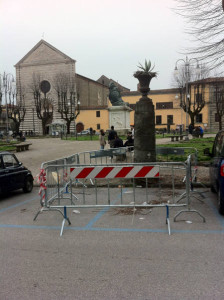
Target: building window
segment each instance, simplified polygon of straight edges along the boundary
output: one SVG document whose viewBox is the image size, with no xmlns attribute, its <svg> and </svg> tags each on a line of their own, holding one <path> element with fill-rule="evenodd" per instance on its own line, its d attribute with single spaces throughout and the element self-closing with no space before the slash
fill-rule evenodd
<svg viewBox="0 0 224 300">
<path fill-rule="evenodd" d="M 100 117 L 100 111 L 96 111 L 96 117 Z"/>
<path fill-rule="evenodd" d="M 98 130 L 102 129 L 100 128 L 100 124 L 97 124 L 97 130 Z"/>
<path fill-rule="evenodd" d="M 173 109 L 173 102 L 159 102 L 157 103 L 156 104 L 156 109 Z"/>
<path fill-rule="evenodd" d="M 196 123 L 202 123 L 203 117 L 202 119 L 202 114 L 198 114 L 197 116 L 196 114 Z"/>
<path fill-rule="evenodd" d="M 167 115 L 167 124 L 169 124 L 169 125 L 173 124 L 173 115 Z"/>
<path fill-rule="evenodd" d="M 156 117 L 156 125 L 158 125 L 162 124 L 162 117 L 163 116 L 159 115 L 157 116 Z"/>
<path fill-rule="evenodd" d="M 51 87 L 50 83 L 46 80 L 42 80 L 44 81 L 41 81 L 40 86 L 40 90 L 45 94 L 49 92 L 51 88 Z"/>
</svg>

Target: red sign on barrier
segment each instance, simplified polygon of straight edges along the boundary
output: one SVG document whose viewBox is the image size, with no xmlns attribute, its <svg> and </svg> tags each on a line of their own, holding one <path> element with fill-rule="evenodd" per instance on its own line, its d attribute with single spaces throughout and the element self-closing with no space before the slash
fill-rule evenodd
<svg viewBox="0 0 224 300">
<path fill-rule="evenodd" d="M 102 167 L 98 166 L 96 167 L 80 167 L 70 168 L 70 173 L 71 171 L 70 177 L 73 179 L 85 179 L 104 178 L 108 179 L 117 178 L 154 178 L 159 177 L 159 166 L 129 166 L 119 167 L 115 166 L 107 167 Z"/>
</svg>

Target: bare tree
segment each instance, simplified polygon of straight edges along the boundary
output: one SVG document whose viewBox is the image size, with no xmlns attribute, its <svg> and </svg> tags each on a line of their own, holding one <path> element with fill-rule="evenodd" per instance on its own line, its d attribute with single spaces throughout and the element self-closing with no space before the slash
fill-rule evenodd
<svg viewBox="0 0 224 300">
<path fill-rule="evenodd" d="M 201 110 L 204 108 L 205 104 L 205 84 L 202 79 L 201 81 L 197 81 L 190 84 L 190 90 L 189 95 L 191 95 L 188 99 L 189 104 L 188 107 L 186 107 L 186 103 L 183 102 L 182 106 L 185 112 L 187 108 L 187 111 L 188 115 L 189 114 L 192 126 L 194 127 L 195 121 L 196 116 L 200 114 Z"/>
<path fill-rule="evenodd" d="M 47 129 L 46 125 L 50 123 L 52 123 L 51 122 L 53 118 L 53 103 L 52 99 L 48 98 L 46 94 L 42 92 L 40 88 L 41 84 L 41 78 L 40 74 L 33 73 L 32 82 L 30 86 L 32 90 L 34 98 L 35 107 L 37 115 L 37 117 L 41 120 L 42 124 L 42 131 L 43 135 L 47 135 Z"/>
<path fill-rule="evenodd" d="M 59 73 L 55 75 L 54 80 L 54 88 L 57 94 L 58 98 L 58 112 L 60 113 L 62 120 L 63 118 L 66 122 L 67 128 L 67 134 L 71 133 L 70 132 L 70 128 L 71 122 L 75 120 L 80 112 L 79 107 L 77 101 L 78 101 L 76 91 L 75 80 L 74 76 L 69 75 L 71 74 L 63 73 Z"/>
<path fill-rule="evenodd" d="M 224 87 L 222 83 L 218 83 L 218 82 L 214 84 L 214 98 L 216 109 L 216 120 L 218 121 L 219 125 L 219 130 L 222 130 L 222 119 L 224 115 Z"/>
<path fill-rule="evenodd" d="M 5 114 L 6 122 L 9 122 L 6 120 L 10 119 L 14 122 L 10 124 L 12 128 L 13 127 L 17 134 L 19 131 L 20 125 L 24 120 L 24 119 L 26 112 L 25 104 L 24 99 L 24 90 L 25 89 L 20 86 L 19 85 L 17 90 L 17 85 L 14 79 L 14 77 L 11 73 L 7 74 L 5 71 L 4 73 L 1 77 L 0 86 L 1 89 L 0 94 L 0 115 L 2 111 L 2 99 L 4 94 L 5 107 L 6 111 Z"/>
<path fill-rule="evenodd" d="M 196 74 L 192 66 L 187 66 L 185 65 L 178 69 L 178 74 L 174 74 L 174 85 L 179 89 L 180 99 L 180 106 L 190 117 L 191 123 L 194 127 L 195 122 L 195 118 L 201 111 L 205 105 L 205 82 L 204 77 L 209 74 L 208 70 L 204 65 L 200 69 L 200 74 Z M 188 84 L 185 83 L 188 82 Z"/>
<path fill-rule="evenodd" d="M 22 122 L 23 122 L 25 117 L 26 111 L 24 99 L 25 88 L 19 87 L 19 90 L 17 94 L 17 91 L 16 86 L 11 85 L 13 86 L 12 87 L 9 93 L 9 102 L 7 112 L 8 110 L 8 118 L 12 120 L 13 122 L 14 132 L 15 130 L 16 136 L 19 132 L 20 126 Z"/>
<path fill-rule="evenodd" d="M 224 3 L 220 0 L 176 0 L 177 6 L 174 10 L 180 15 L 184 17 L 186 21 L 186 31 L 193 40 L 195 42 L 195 46 L 186 50 L 188 54 L 194 54 L 201 61 L 206 61 L 207 67 L 211 70 L 221 66 L 223 64 L 224 48 L 224 40 L 223 36 L 224 24 L 224 17 L 222 5 Z"/>
</svg>

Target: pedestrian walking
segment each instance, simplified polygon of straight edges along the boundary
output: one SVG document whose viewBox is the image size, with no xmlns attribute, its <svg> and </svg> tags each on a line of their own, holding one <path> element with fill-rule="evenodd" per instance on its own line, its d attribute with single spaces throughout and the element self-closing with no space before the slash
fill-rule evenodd
<svg viewBox="0 0 224 300">
<path fill-rule="evenodd" d="M 110 148 L 114 148 L 114 145 L 115 137 L 117 134 L 118 133 L 114 130 L 114 126 L 111 126 L 111 130 L 109 131 L 108 138 L 108 143 L 110 146 Z"/>
<path fill-rule="evenodd" d="M 105 133 L 103 129 L 102 130 L 101 128 L 99 137 L 100 145 L 100 149 L 103 150 L 106 144 L 105 135 Z"/>
</svg>

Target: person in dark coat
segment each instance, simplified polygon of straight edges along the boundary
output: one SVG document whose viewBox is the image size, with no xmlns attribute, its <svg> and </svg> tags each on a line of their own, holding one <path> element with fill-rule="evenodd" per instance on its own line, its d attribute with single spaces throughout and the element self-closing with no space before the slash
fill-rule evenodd
<svg viewBox="0 0 224 300">
<path fill-rule="evenodd" d="M 118 148 L 123 147 L 123 143 L 122 139 L 119 138 L 117 134 L 115 136 L 114 144 L 114 148 Z"/>
<path fill-rule="evenodd" d="M 192 124 L 190 124 L 189 127 L 189 133 L 192 134 L 194 128 Z"/>
<path fill-rule="evenodd" d="M 129 133 L 128 131 L 127 140 L 124 145 L 125 147 L 129 147 L 134 146 L 134 140 L 132 136 L 132 132 L 130 131 Z"/>
<path fill-rule="evenodd" d="M 115 137 L 117 134 L 118 133 L 114 130 L 114 126 L 111 126 L 111 130 L 109 131 L 108 138 L 108 143 L 110 146 L 110 148 L 114 148 L 114 145 Z"/>
</svg>

